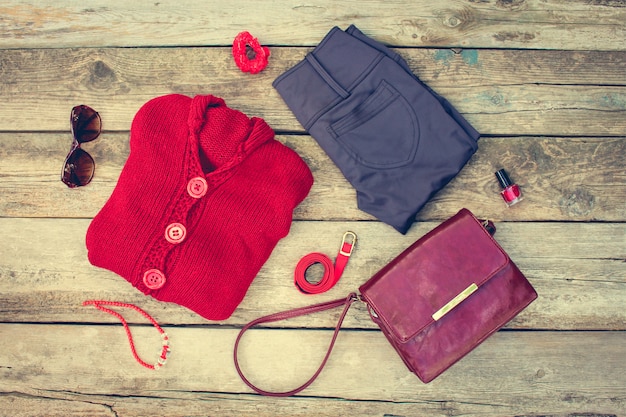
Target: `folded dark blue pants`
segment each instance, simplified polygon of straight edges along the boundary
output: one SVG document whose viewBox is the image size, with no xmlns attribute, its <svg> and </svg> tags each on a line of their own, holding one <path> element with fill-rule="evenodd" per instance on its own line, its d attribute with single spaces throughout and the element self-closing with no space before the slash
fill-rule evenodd
<svg viewBox="0 0 626 417">
<path fill-rule="evenodd" d="M 464 119 L 452 105 L 421 82 L 410 70 L 406 62 L 395 52 L 366 36 L 352 24 L 345 32 L 336 27 L 329 32 L 318 46 L 299 63 L 277 78 L 273 84 L 297 119 L 329 156 L 356 190 L 358 207 L 405 234 L 415 219 L 417 213 L 435 193 L 448 183 L 461 169 L 477 149 L 478 132 Z"/>
</svg>

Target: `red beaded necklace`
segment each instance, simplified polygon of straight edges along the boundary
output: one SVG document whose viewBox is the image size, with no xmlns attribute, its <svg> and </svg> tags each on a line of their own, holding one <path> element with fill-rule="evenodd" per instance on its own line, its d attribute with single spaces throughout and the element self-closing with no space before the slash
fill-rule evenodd
<svg viewBox="0 0 626 417">
<path fill-rule="evenodd" d="M 98 309 L 114 316 L 123 324 L 128 338 L 132 353 L 136 361 L 148 369 L 157 370 L 165 364 L 168 355 L 170 351 L 169 342 L 169 337 L 154 319 L 147 312 L 132 304 L 112 301 L 94 300 L 90 300 L 83 302 L 83 306 L 92 305 Z M 138 312 L 150 321 L 162 336 L 162 349 L 159 357 L 157 361 L 154 365 L 149 364 L 142 360 L 137 354 L 131 332 L 127 322 L 122 316 L 122 315 L 110 309 L 102 306 L 104 305 L 132 309 Z"/>
</svg>

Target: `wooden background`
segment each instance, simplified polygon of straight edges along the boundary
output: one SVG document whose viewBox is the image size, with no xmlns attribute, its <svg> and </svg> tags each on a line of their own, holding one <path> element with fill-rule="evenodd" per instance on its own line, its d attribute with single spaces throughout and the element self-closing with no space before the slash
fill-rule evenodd
<svg viewBox="0 0 626 417">
<path fill-rule="evenodd" d="M 309 2 L 216 0 L 48 2 L 4 0 L 0 5 L 0 411 L 1 416 L 231 416 L 340 416 L 626 416 L 626 2 L 618 0 L 316 1 Z M 111 194 L 128 153 L 128 130 L 134 113 L 151 97 L 172 93 L 220 95 L 230 107 L 267 119 L 281 141 L 297 151 L 311 167 L 316 182 L 309 196 L 296 210 L 291 233 L 278 245 L 233 316 L 225 322 L 209 322 L 177 305 L 160 303 L 141 294 L 113 273 L 89 265 L 83 240 L 89 223 Z M 258 316 L 341 297 L 352 291 L 408 245 L 463 206 L 498 223 L 497 239 L 539 292 L 539 299 L 503 329 L 439 378 L 426 386 L 408 371 L 359 304 L 350 311 L 329 364 L 314 385 L 296 397 L 283 399 L 260 398 L 239 381 L 232 362 L 232 347 L 239 328 Z M 451 101 L 482 134 L 478 151 L 461 173 L 420 212 L 417 222 L 405 237 L 357 209 L 354 190 L 296 120 L 270 84 L 275 78 L 304 57 L 335 24 L 345 29 L 351 22 L 372 37 L 396 49 L 424 82 Z M 302 383 L 321 360 L 339 312 L 334 311 L 251 331 L 242 344 L 242 364 L 253 381 L 269 389 L 288 389 Z M 133 302 L 151 313 L 171 336 L 172 356 L 158 373 L 142 368 L 132 359 L 122 327 L 114 318 L 80 304 L 92 298 Z M 100 111 L 105 131 L 98 140 L 84 146 L 98 163 L 92 184 L 72 191 L 59 181 L 61 166 L 71 142 L 68 120 L 71 107 L 85 103 Z M 360 239 L 340 284 L 324 295 L 301 296 L 292 285 L 292 271 L 299 258 L 312 250 L 334 255 L 345 230 L 354 230 Z M 232 61 L 229 48 L 236 34 L 246 29 L 271 49 L 270 65 L 259 75 L 241 74 Z M 127 312 L 141 356 L 156 358 L 159 342 L 156 331 L 138 315 Z M 493 172 L 504 166 L 523 189 L 526 200 L 508 210 L 501 200 Z"/>
</svg>

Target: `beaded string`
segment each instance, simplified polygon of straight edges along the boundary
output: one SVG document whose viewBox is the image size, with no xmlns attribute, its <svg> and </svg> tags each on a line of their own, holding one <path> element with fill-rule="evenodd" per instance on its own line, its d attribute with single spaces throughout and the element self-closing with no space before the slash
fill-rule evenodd
<svg viewBox="0 0 626 417">
<path fill-rule="evenodd" d="M 169 337 L 154 319 L 147 312 L 132 304 L 112 301 L 96 300 L 90 300 L 83 302 L 83 306 L 92 305 L 98 309 L 114 316 L 122 323 L 125 329 L 132 353 L 136 361 L 146 368 L 154 370 L 159 370 L 165 363 L 170 352 L 169 341 Z M 157 361 L 154 365 L 146 363 L 138 356 L 130 329 L 127 322 L 122 316 L 122 315 L 108 308 L 101 306 L 103 305 L 132 309 L 138 312 L 151 322 L 161 335 L 162 339 L 162 349 L 159 357 Z"/>
</svg>

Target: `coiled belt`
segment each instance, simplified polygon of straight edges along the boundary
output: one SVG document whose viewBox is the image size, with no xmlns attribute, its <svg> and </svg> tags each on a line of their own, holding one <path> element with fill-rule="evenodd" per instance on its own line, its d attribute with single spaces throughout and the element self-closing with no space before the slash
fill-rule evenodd
<svg viewBox="0 0 626 417">
<path fill-rule="evenodd" d="M 318 294 L 329 290 L 338 282 L 341 277 L 356 244 L 357 238 L 355 233 L 349 231 L 344 233 L 340 249 L 334 263 L 328 256 L 322 253 L 316 252 L 311 253 L 303 257 L 298 263 L 294 272 L 294 282 L 296 286 L 302 293 L 309 294 Z M 306 270 L 313 265 L 320 263 L 324 268 L 324 273 L 322 278 L 318 283 L 313 283 L 306 279 Z"/>
</svg>

